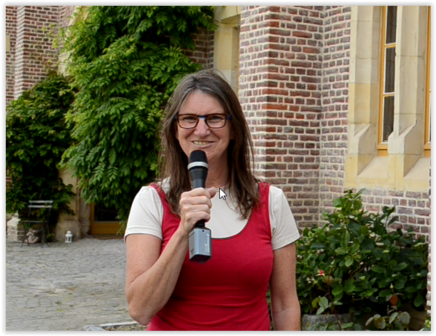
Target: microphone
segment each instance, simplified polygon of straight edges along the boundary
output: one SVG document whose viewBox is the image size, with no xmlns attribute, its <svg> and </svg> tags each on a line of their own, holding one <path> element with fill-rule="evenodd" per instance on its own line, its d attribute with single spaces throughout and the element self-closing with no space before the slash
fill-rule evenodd
<svg viewBox="0 0 436 336">
<path fill-rule="evenodd" d="M 201 220 L 196 223 L 194 228 L 189 235 L 189 257 L 191 261 L 204 262 L 211 258 L 211 230 L 205 227 L 205 220 Z M 188 170 L 193 188 L 205 188 L 206 181 L 209 168 L 205 152 L 201 150 L 192 151 L 191 153 L 188 166 Z"/>
</svg>

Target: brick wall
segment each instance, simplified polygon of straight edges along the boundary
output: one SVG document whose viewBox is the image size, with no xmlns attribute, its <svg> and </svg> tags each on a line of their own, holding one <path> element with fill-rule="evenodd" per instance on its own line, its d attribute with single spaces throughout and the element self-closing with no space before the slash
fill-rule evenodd
<svg viewBox="0 0 436 336">
<path fill-rule="evenodd" d="M 6 6 L 6 34 L 9 38 L 9 51 L 6 51 L 6 105 L 8 105 L 10 101 L 14 99 L 14 93 L 15 59 L 16 33 L 17 10 L 17 6 Z"/>
<path fill-rule="evenodd" d="M 321 83 L 322 51 L 322 7 L 305 7 L 251 6 L 242 8 L 240 34 L 240 79 L 239 96 L 243 110 L 250 126 L 255 146 L 255 171 L 257 176 L 283 189 L 289 201 L 295 217 L 300 226 L 317 222 L 318 218 L 318 201 L 319 147 L 321 107 L 320 87 Z"/>
<path fill-rule="evenodd" d="M 213 63 L 214 41 L 214 33 L 208 31 L 204 29 L 200 29 L 198 34 L 193 34 L 193 38 L 196 48 L 194 51 L 189 50 L 184 53 L 194 62 L 203 65 L 203 68 L 213 68 Z"/>
<path fill-rule="evenodd" d="M 323 42 L 322 87 L 321 91 L 322 101 L 320 156 L 320 177 L 319 181 L 320 189 L 320 213 L 325 209 L 331 211 L 333 199 L 340 197 L 343 193 L 344 169 L 344 164 L 347 151 L 348 113 L 348 85 L 349 79 L 351 7 L 337 7 L 325 6 L 323 14 L 324 21 L 323 30 Z"/>
<path fill-rule="evenodd" d="M 299 228 L 317 223 L 325 210 L 332 212 L 332 201 L 344 193 L 344 165 L 347 153 L 348 111 L 351 17 L 351 6 L 324 6 L 293 7 L 289 6 L 242 6 L 240 33 L 240 77 L 239 98 L 251 130 L 255 147 L 255 171 L 257 176 L 281 188 L 285 192 Z M 372 212 L 380 212 L 383 206 L 395 206 L 399 221 L 391 228 L 411 229 L 430 240 L 430 192 L 414 192 L 367 188 L 362 197 L 365 209 Z M 427 303 L 431 306 L 431 274 L 429 273 Z M 431 256 L 429 252 L 429 272 L 431 271 Z"/>
<path fill-rule="evenodd" d="M 257 176 L 282 188 L 285 192 L 300 227 L 317 223 L 323 211 L 332 211 L 332 200 L 342 195 L 344 190 L 344 164 L 347 152 L 348 110 L 351 19 L 351 7 L 325 6 L 292 7 L 288 6 L 251 6 L 242 8 L 240 34 L 240 83 L 239 94 L 241 103 L 251 129 L 255 145 L 255 170 Z M 382 205 L 396 205 L 400 221 L 397 226 L 407 229 L 411 227 L 420 234 L 428 235 L 430 222 L 429 217 L 428 193 L 367 189 L 363 196 L 365 208 L 369 211 L 381 211 Z"/>
<path fill-rule="evenodd" d="M 38 6 L 17 6 L 17 13 L 15 63 L 15 69 L 14 98 L 16 99 L 26 90 L 31 88 L 42 79 L 46 77 L 46 69 L 50 62 L 56 63 L 58 54 L 56 50 L 52 49 L 52 39 L 48 36 L 52 25 L 54 28 L 53 33 L 56 34 L 59 21 L 59 14 L 62 8 L 58 6 L 48 6 L 44 7 Z"/>
</svg>

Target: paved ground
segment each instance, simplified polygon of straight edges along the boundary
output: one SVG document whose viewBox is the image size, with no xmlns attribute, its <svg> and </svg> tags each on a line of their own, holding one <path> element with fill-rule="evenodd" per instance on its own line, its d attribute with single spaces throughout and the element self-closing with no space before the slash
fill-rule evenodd
<svg viewBox="0 0 436 336">
<path fill-rule="evenodd" d="M 22 243 L 12 242 L 6 242 L 6 331 L 34 330 L 54 331 L 71 330 L 83 330 L 83 326 L 133 321 L 129 315 L 124 292 L 125 270 L 125 247 L 123 239 L 102 240 L 87 238 L 68 244 L 63 242 L 51 243 L 49 247 L 40 248 L 40 244 L 20 247 Z"/>
</svg>

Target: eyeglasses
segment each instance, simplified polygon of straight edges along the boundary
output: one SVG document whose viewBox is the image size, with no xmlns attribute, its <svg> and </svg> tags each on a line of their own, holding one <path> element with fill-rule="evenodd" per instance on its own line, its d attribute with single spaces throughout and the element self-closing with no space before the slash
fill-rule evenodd
<svg viewBox="0 0 436 336">
<path fill-rule="evenodd" d="M 217 129 L 225 127 L 227 120 L 231 120 L 231 115 L 219 114 L 201 115 L 203 116 L 191 114 L 183 114 L 174 116 L 174 120 L 177 120 L 179 126 L 185 129 L 193 129 L 198 125 L 199 119 L 205 120 L 206 125 L 211 129 Z"/>
</svg>

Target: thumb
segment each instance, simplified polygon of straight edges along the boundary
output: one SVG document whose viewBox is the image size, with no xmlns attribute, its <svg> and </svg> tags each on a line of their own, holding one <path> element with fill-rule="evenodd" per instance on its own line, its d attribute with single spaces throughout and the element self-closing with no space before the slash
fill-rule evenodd
<svg viewBox="0 0 436 336">
<path fill-rule="evenodd" d="M 216 194 L 217 192 L 217 188 L 207 188 L 207 190 L 211 196 L 212 199 Z"/>
</svg>

